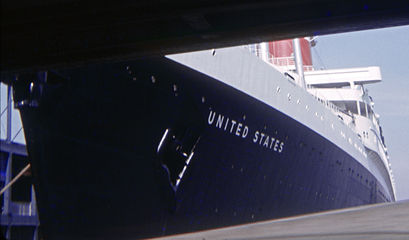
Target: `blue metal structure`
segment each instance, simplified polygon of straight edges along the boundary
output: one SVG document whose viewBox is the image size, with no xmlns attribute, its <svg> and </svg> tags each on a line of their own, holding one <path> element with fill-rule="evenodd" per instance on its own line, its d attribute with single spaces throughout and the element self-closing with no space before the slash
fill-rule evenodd
<svg viewBox="0 0 409 240">
<path fill-rule="evenodd" d="M 0 199 L 1 215 L 0 214 L 1 235 L 2 239 L 31 239 L 35 240 L 38 239 L 38 233 L 39 219 L 38 219 L 34 189 L 31 183 L 31 177 L 27 176 L 23 176 L 14 184 L 5 190 L 4 194 L 0 195 Z M 28 163 L 28 158 L 26 148 L 24 144 L 13 142 L 16 136 L 12 137 L 12 107 L 13 105 L 11 92 L 12 92 L 11 86 L 7 86 L 7 104 L 2 112 L 7 114 L 6 127 L 6 138 L 0 140 L 0 189 L 3 189 L 21 169 L 21 166 Z"/>
</svg>

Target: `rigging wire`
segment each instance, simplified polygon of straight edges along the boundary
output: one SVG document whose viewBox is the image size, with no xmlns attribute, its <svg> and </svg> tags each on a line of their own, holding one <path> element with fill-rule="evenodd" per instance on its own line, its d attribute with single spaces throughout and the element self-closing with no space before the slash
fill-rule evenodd
<svg viewBox="0 0 409 240">
<path fill-rule="evenodd" d="M 20 127 L 20 128 L 13 138 L 12 138 L 11 142 L 13 142 L 20 133 L 22 131 L 23 127 Z"/>
<path fill-rule="evenodd" d="M 1 111 L 0 117 L 5 113 L 8 108 L 7 105 L 2 112 Z"/>
<path fill-rule="evenodd" d="M 319 61 L 321 65 L 325 70 L 328 69 L 322 60 L 319 54 L 317 49 L 315 47 L 313 48 L 312 48 Z"/>
<path fill-rule="evenodd" d="M 3 123 L 3 121 L 1 121 L 1 118 L 8 108 L 8 107 L 7 105 L 1 113 L 0 116 L 0 121 L 1 129 L 3 132 L 4 134 L 6 132 L 6 128 Z"/>
</svg>

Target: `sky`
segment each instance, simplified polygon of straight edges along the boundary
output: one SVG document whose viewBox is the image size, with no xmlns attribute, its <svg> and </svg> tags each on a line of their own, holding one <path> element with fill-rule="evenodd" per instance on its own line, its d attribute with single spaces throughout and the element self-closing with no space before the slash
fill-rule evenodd
<svg viewBox="0 0 409 240">
<path fill-rule="evenodd" d="M 3 113 L 0 118 L 0 137 L 3 141 L 6 137 L 7 119 L 7 111 L 6 113 L 7 105 L 7 86 L 1 82 L 0 87 L 0 113 Z M 15 140 L 12 141 L 20 143 L 25 143 L 25 138 L 24 133 L 22 130 L 20 131 L 22 125 L 19 112 L 13 107 L 12 114 L 12 125 L 11 138 Z"/>
<path fill-rule="evenodd" d="M 397 200 L 409 199 L 409 26 L 398 27 L 381 29 L 346 33 L 322 36 L 318 36 L 316 46 L 312 48 L 313 61 L 316 69 L 328 69 L 358 67 L 377 66 L 381 67 L 382 78 L 382 82 L 377 84 L 367 85 L 370 94 L 373 98 L 375 103 L 375 110 L 380 116 L 380 120 L 391 161 L 396 185 Z M 14 109 L 13 113 L 12 136 L 17 142 L 24 143 L 24 135 L 22 131 L 18 133 L 21 126 L 18 112 Z M 1 84 L 1 112 L 5 108 L 7 100 L 7 93 L 5 85 Z M 1 119 L 0 134 L 2 139 L 5 139 L 6 114 L 2 114 Z"/>
<path fill-rule="evenodd" d="M 321 36 L 317 36 L 317 45 L 312 48 L 313 64 L 316 69 L 329 69 L 358 67 L 379 66 L 381 70 L 382 82 L 380 83 L 366 85 L 375 103 L 375 110 L 380 116 L 380 124 L 383 129 L 383 133 L 390 158 L 391 163 L 396 186 L 397 200 L 409 199 L 409 26 L 397 27 Z"/>
</svg>

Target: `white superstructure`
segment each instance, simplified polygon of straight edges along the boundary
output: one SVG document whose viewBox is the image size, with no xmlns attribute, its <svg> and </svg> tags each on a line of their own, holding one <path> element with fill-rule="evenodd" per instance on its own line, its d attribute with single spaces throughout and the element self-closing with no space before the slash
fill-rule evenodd
<svg viewBox="0 0 409 240">
<path fill-rule="evenodd" d="M 254 44 L 249 46 L 228 48 L 171 55 L 166 57 L 187 66 L 233 87 L 269 105 L 308 127 L 342 149 L 373 174 L 383 187 L 396 199 L 396 195 L 390 165 L 379 122 L 379 115 L 374 113 L 372 101 L 364 87 L 364 84 L 381 82 L 380 69 L 376 67 L 314 71 L 311 65 L 303 66 L 305 74 L 306 89 L 303 89 L 301 81 L 296 71 L 294 57 L 292 53 L 287 56 L 271 56 L 271 45 L 261 44 Z M 268 49 L 268 54 L 262 52 Z M 224 66 L 236 66 L 227 68 Z"/>
<path fill-rule="evenodd" d="M 368 91 L 365 87 L 366 84 L 380 83 L 382 80 L 381 72 L 378 66 L 339 69 L 321 70 L 315 70 L 310 66 L 304 68 L 303 76 L 301 78 L 296 71 L 296 60 L 294 54 L 288 57 L 276 57 L 270 52 L 262 53 L 254 51 L 254 49 L 266 49 L 258 47 L 256 44 L 248 48 L 257 55 L 268 55 L 268 57 L 262 57 L 263 60 L 293 80 L 298 86 L 303 87 L 303 80 L 307 86 L 306 90 L 333 112 L 337 117 L 355 133 L 365 148 L 365 155 L 373 159 L 380 169 L 387 169 L 387 172 L 380 173 L 385 178 L 390 180 L 392 184 L 392 190 L 396 199 L 395 186 L 391 166 L 381 127 L 379 123 L 379 114 L 375 113 L 374 108 L 374 103 L 372 97 L 368 95 Z M 286 62 L 281 60 L 285 58 Z M 385 166 L 379 166 L 380 163 Z M 265 43 L 260 44 L 265 46 Z"/>
</svg>

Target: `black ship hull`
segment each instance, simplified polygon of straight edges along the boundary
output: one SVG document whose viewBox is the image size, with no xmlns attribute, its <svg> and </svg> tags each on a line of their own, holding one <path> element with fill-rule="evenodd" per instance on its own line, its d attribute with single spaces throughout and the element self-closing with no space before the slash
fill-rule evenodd
<svg viewBox="0 0 409 240">
<path fill-rule="evenodd" d="M 166 235 L 246 223 L 326 210 L 387 201 L 383 188 L 370 172 L 344 151 L 312 130 L 277 110 L 227 85 L 166 58 L 142 58 L 133 62 L 95 65 L 82 68 L 62 70 L 56 75 L 49 73 L 47 83 L 43 80 L 36 102 L 39 106 L 22 105 L 20 109 L 29 153 L 32 163 L 42 234 L 48 239 L 131 239 Z M 15 87 L 15 98 L 23 99 L 29 82 L 38 77 L 21 75 Z"/>
</svg>

